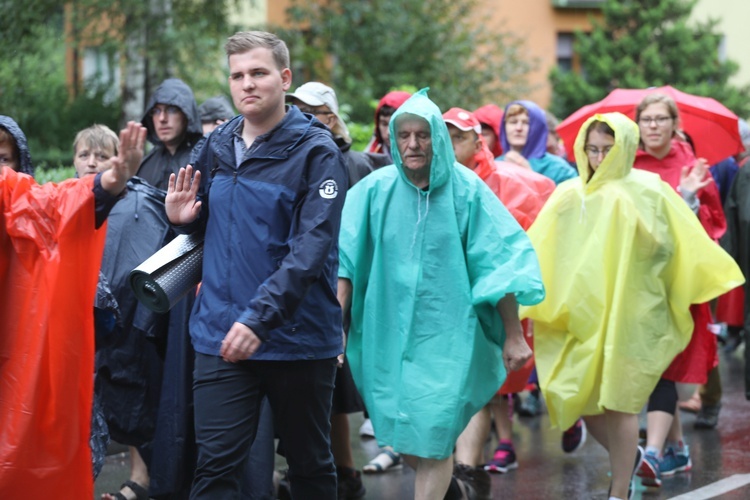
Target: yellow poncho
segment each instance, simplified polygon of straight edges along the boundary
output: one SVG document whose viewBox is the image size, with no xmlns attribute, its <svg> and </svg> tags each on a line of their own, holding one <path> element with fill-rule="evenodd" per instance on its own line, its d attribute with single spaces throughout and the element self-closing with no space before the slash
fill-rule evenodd
<svg viewBox="0 0 750 500">
<path fill-rule="evenodd" d="M 639 138 L 638 126 L 622 114 L 595 115 L 583 125 L 574 146 L 580 177 L 560 184 L 528 232 L 539 258 L 547 296 L 541 304 L 522 309 L 522 315 L 535 320 L 535 355 L 541 388 L 546 399 L 552 425 L 564 429 L 572 425 L 579 416 L 601 414 L 606 409 L 630 413 L 639 413 L 662 374 L 673 359 L 689 342 L 693 326 L 689 308 L 690 304 L 705 302 L 741 284 L 744 279 L 734 260 L 709 238 L 696 217 L 676 192 L 655 174 L 631 169 Z M 591 179 L 584 147 L 586 129 L 592 120 L 605 121 L 615 132 L 615 144 Z"/>
</svg>

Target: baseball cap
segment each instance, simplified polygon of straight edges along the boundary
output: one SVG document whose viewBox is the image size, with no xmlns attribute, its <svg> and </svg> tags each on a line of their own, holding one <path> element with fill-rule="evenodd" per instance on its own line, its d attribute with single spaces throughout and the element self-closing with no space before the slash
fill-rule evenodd
<svg viewBox="0 0 750 500">
<path fill-rule="evenodd" d="M 450 109 L 442 115 L 445 122 L 455 126 L 462 131 L 474 131 L 476 134 L 481 135 L 481 127 L 480 123 L 474 115 L 474 114 L 461 108 L 454 107 Z"/>
<path fill-rule="evenodd" d="M 294 98 L 310 106 L 327 106 L 332 112 L 338 116 L 339 107 L 335 91 L 330 87 L 319 82 L 309 82 L 298 87 L 294 93 L 287 94 L 287 100 Z"/>
</svg>

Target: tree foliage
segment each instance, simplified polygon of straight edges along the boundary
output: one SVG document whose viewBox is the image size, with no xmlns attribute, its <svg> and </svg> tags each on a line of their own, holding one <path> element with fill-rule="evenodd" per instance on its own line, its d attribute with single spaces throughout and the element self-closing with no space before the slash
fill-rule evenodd
<svg viewBox="0 0 750 500">
<path fill-rule="evenodd" d="M 76 131 L 96 123 L 103 123 L 116 130 L 125 119 L 140 119 L 147 96 L 165 78 L 175 76 L 183 79 L 195 89 L 198 101 L 227 90 L 222 45 L 230 30 L 226 12 L 237 0 L 147 0 L 143 1 L 111 0 L 71 0 L 67 2 L 48 0 L 0 0 L 0 42 L 4 48 L 0 55 L 0 113 L 12 116 L 27 134 L 35 163 L 69 163 L 71 156 L 70 146 Z M 76 77 L 72 89 L 67 86 L 66 71 L 79 67 L 75 61 L 66 61 L 66 46 L 75 49 L 80 59 L 89 48 L 108 61 L 107 67 L 121 72 L 120 88 L 111 79 L 94 77 L 80 83 Z M 134 100 L 138 92 L 141 100 L 127 112 L 126 103 Z"/>
<path fill-rule="evenodd" d="M 292 28 L 281 32 L 289 45 L 296 72 L 295 83 L 313 80 L 325 81 L 336 89 L 340 102 L 350 104 L 353 120 L 372 121 L 372 102 L 394 88 L 409 85 L 419 88 L 428 86 L 432 89 L 430 95 L 442 108 L 457 106 L 472 108 L 488 101 L 505 102 L 510 97 L 527 91 L 526 75 L 534 64 L 523 55 L 521 42 L 506 32 L 490 32 L 480 20 L 483 13 L 478 11 L 477 0 L 375 0 L 363 1 L 331 0 L 326 2 L 297 0 L 287 12 Z"/>
<path fill-rule="evenodd" d="M 750 86 L 738 87 L 729 84 L 729 78 L 739 70 L 737 64 L 731 61 L 722 61 L 719 57 L 720 35 L 715 31 L 717 20 L 689 24 L 688 19 L 697 0 L 608 0 L 602 6 L 603 22 L 593 21 L 594 27 L 591 33 L 576 32 L 576 52 L 580 57 L 582 73 L 564 72 L 554 68 L 550 76 L 554 91 L 553 112 L 559 116 L 567 116 L 582 106 L 600 100 L 615 88 L 642 88 L 670 85 L 692 94 L 713 97 L 741 116 L 747 116 L 750 111 Z"/>
</svg>

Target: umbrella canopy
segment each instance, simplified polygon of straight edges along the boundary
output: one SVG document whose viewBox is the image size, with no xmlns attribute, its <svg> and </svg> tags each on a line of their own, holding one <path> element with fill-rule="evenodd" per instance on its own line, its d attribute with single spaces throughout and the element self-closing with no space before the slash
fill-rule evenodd
<svg viewBox="0 0 750 500">
<path fill-rule="evenodd" d="M 652 93 L 660 93 L 668 95 L 674 99 L 679 110 L 681 127 L 693 140 L 696 151 L 696 156 L 706 158 L 711 166 L 728 157 L 744 151 L 738 128 L 738 117 L 726 107 L 714 99 L 685 93 L 669 86 L 644 89 L 616 89 L 600 101 L 583 107 L 564 120 L 556 129 L 565 144 L 569 159 L 574 157 L 573 146 L 580 128 L 587 119 L 597 113 L 621 112 L 634 120 L 636 107 L 645 96 Z"/>
</svg>

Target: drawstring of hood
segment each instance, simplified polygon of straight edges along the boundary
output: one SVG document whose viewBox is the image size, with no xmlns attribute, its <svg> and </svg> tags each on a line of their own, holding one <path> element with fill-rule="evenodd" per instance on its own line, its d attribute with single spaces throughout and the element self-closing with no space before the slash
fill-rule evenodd
<svg viewBox="0 0 750 500">
<path fill-rule="evenodd" d="M 431 191 L 427 191 L 427 194 L 425 195 L 426 201 L 426 209 L 424 215 L 422 215 L 421 208 L 421 200 L 422 196 L 421 189 L 415 186 L 417 194 L 417 215 L 418 215 L 417 219 L 413 233 L 413 238 L 410 249 L 410 253 L 413 258 L 414 256 L 414 250 L 416 243 L 417 236 L 421 222 L 426 219 L 429 212 L 429 200 Z"/>
</svg>

